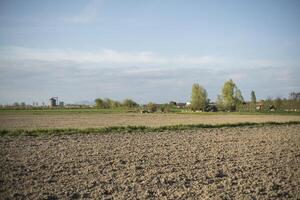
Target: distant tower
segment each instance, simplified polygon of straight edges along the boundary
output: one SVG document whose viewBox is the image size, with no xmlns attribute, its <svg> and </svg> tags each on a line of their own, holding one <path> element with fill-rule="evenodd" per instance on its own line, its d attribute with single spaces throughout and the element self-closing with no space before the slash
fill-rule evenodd
<svg viewBox="0 0 300 200">
<path fill-rule="evenodd" d="M 58 104 L 58 97 L 51 97 L 49 100 L 49 106 L 52 107 L 56 107 Z"/>
<path fill-rule="evenodd" d="M 59 102 L 59 107 L 64 107 L 64 102 L 62 101 Z"/>
</svg>

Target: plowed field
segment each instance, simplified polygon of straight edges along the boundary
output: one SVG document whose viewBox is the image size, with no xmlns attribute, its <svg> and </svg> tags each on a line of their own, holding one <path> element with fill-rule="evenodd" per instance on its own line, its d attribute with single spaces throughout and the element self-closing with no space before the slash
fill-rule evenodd
<svg viewBox="0 0 300 200">
<path fill-rule="evenodd" d="M 25 136 L 0 138 L 0 199 L 300 199 L 300 125 L 282 125 L 278 126 L 203 129 L 174 132 L 151 132 L 142 134 L 136 133 L 132 134 L 128 133 L 109 134 L 52 136 L 35 137 Z"/>
<path fill-rule="evenodd" d="M 229 123 L 252 122 L 264 122 L 273 121 L 277 122 L 296 121 L 300 121 L 300 115 L 248 115 L 226 114 L 223 115 L 213 114 L 142 114 L 131 113 L 133 114 L 45 114 L 41 115 L 27 114 L 0 114 L 0 129 L 24 129 L 47 128 L 89 128 L 91 127 L 96 128 L 110 126 L 125 126 L 129 125 L 159 127 L 157 126 L 184 124 L 218 124 Z"/>
</svg>

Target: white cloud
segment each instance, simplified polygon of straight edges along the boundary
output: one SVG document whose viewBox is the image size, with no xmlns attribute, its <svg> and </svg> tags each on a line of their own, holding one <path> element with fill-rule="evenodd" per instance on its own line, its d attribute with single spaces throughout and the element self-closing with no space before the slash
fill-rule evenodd
<svg viewBox="0 0 300 200">
<path fill-rule="evenodd" d="M 202 64 L 224 64 L 228 62 L 228 60 L 227 59 L 222 57 L 208 56 L 193 56 L 183 55 L 179 55 L 178 57 L 173 59 L 174 61 L 174 63 L 186 64 L 190 64 L 192 65 L 197 64 L 201 65 Z"/>
<path fill-rule="evenodd" d="M 0 95 L 0 102 L 12 102 L 20 98 L 32 103 L 33 98 L 42 101 L 49 96 L 56 95 L 69 98 L 69 101 L 83 99 L 92 99 L 98 96 L 122 99 L 127 97 L 136 98 L 141 102 L 147 102 L 151 100 L 162 102 L 167 102 L 173 99 L 181 98 L 177 101 L 184 101 L 190 96 L 190 88 L 193 83 L 199 83 L 207 89 L 211 100 L 215 98 L 225 80 L 231 78 L 237 83 L 245 96 L 254 88 L 260 98 L 279 94 L 285 95 L 299 87 L 299 67 L 295 66 L 287 68 L 279 67 L 291 64 L 285 61 L 233 59 L 228 57 L 180 55 L 165 56 L 151 52 L 123 52 L 112 50 L 104 50 L 95 52 L 55 49 L 38 49 L 15 47 L 0 47 Z M 23 94 L 24 90 L 28 92 Z"/>
<path fill-rule="evenodd" d="M 66 62 L 70 64 L 86 64 L 91 67 L 96 65 L 91 64 L 112 64 L 136 66 L 145 66 L 150 65 L 158 67 L 187 67 L 192 66 L 197 67 L 208 68 L 211 70 L 216 71 L 247 69 L 253 69 L 253 70 L 265 68 L 274 68 L 291 67 L 295 66 L 295 62 L 287 60 L 252 59 L 245 59 L 241 58 L 235 59 L 230 57 L 207 55 L 192 56 L 184 54 L 180 55 L 166 56 L 147 51 L 133 52 L 119 51 L 108 49 L 97 51 L 79 51 L 71 49 L 39 49 L 19 47 L 0 47 L 0 61 L 4 62 L 5 61 L 33 61 L 62 63 Z"/>
<path fill-rule="evenodd" d="M 6 48 L 0 48 L 0 59 L 17 60 L 26 60 L 47 61 L 51 61 L 55 62 L 60 61 L 67 61 L 77 63 L 114 63 L 119 64 L 123 63 L 140 64 L 152 64 L 150 63 L 159 64 L 164 64 L 169 61 L 165 58 L 161 57 L 151 52 L 122 52 L 108 49 L 96 52 L 87 52 L 71 50 L 51 49 L 43 49 L 45 50 L 19 47 L 10 47 Z"/>
</svg>

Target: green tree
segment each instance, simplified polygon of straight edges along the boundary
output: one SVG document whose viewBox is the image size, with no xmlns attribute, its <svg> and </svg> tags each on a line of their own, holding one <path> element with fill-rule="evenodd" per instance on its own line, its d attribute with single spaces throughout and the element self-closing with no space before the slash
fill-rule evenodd
<svg viewBox="0 0 300 200">
<path fill-rule="evenodd" d="M 122 103 L 118 101 L 114 101 L 112 106 L 114 107 L 112 108 L 117 108 L 122 106 Z"/>
<path fill-rule="evenodd" d="M 224 104 L 222 95 L 218 95 L 217 97 L 216 104 L 218 111 L 223 111 L 224 109 Z"/>
<path fill-rule="evenodd" d="M 123 102 L 123 106 L 128 108 L 132 108 L 140 106 L 137 104 L 139 103 L 137 103 L 134 101 L 130 99 L 125 99 Z"/>
<path fill-rule="evenodd" d="M 205 89 L 203 87 L 198 84 L 193 84 L 192 89 L 191 100 L 191 104 L 190 106 L 192 110 L 200 110 L 204 111 L 207 105 L 207 93 Z"/>
<path fill-rule="evenodd" d="M 171 105 L 169 104 L 163 104 L 159 106 L 159 110 L 164 113 L 169 112 L 170 112 L 171 108 Z"/>
<path fill-rule="evenodd" d="M 221 95 L 218 95 L 217 102 L 217 106 L 219 110 L 227 110 L 232 111 L 236 110 L 237 106 L 241 106 L 244 101 L 241 91 L 231 79 L 224 83 L 224 85 L 222 89 Z"/>
<path fill-rule="evenodd" d="M 106 105 L 107 108 L 113 108 L 114 106 L 114 101 L 112 99 L 106 98 L 103 100 L 105 105 Z"/>
<path fill-rule="evenodd" d="M 101 98 L 97 98 L 96 100 L 95 98 L 95 103 L 97 108 L 107 108 L 107 105 L 105 104 L 105 100 L 104 102 Z"/>
<path fill-rule="evenodd" d="M 230 80 L 225 82 L 222 91 L 223 105 L 226 110 L 235 110 L 235 107 L 236 103 L 234 95 L 235 85 L 231 79 Z"/>
<path fill-rule="evenodd" d="M 146 105 L 148 111 L 151 112 L 156 112 L 158 108 L 159 107 L 155 104 L 151 102 Z"/>
<path fill-rule="evenodd" d="M 251 94 L 251 102 L 252 104 L 256 104 L 256 96 L 254 91 L 252 89 Z"/>
<path fill-rule="evenodd" d="M 283 100 L 279 97 L 277 97 L 274 101 L 274 105 L 276 109 L 277 110 L 282 110 L 282 108 Z"/>
<path fill-rule="evenodd" d="M 236 104 L 234 105 L 238 106 L 244 103 L 244 100 L 240 89 L 238 89 L 235 85 L 235 96 L 234 94 L 235 98 L 235 102 Z"/>
</svg>

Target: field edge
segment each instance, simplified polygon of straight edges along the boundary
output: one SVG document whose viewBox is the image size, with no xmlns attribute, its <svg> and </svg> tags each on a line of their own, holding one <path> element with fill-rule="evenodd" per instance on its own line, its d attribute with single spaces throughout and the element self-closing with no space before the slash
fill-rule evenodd
<svg viewBox="0 0 300 200">
<path fill-rule="evenodd" d="M 189 130 L 193 129 L 214 128 L 237 127 L 246 127 L 269 126 L 274 125 L 278 126 L 283 125 L 293 125 L 300 124 L 300 121 L 294 121 L 278 122 L 271 121 L 267 122 L 246 122 L 234 123 L 212 124 L 183 124 L 162 126 L 158 127 L 138 126 L 111 126 L 100 128 L 82 128 L 84 129 L 76 128 L 60 128 L 38 129 L 34 129 L 30 130 L 22 129 L 11 130 L 5 129 L 0 129 L 0 137 L 7 136 L 33 136 L 56 135 L 61 135 L 84 134 L 98 134 L 121 133 L 136 133 L 155 132 L 172 131 Z"/>
</svg>

